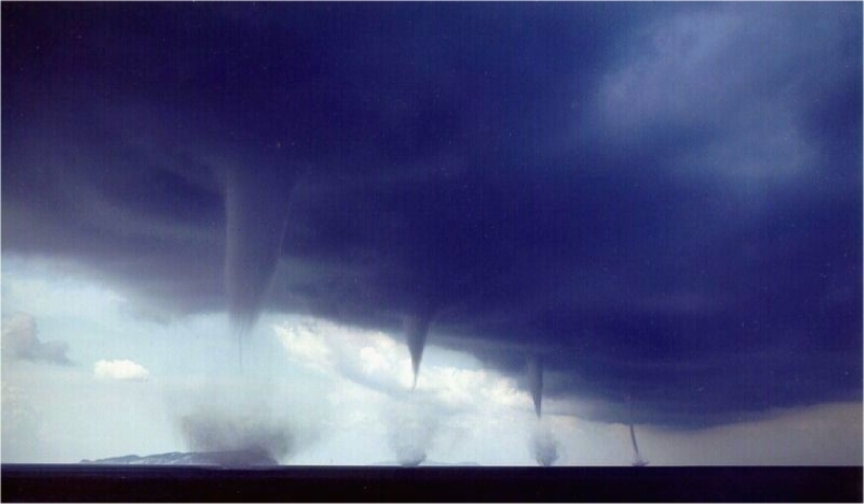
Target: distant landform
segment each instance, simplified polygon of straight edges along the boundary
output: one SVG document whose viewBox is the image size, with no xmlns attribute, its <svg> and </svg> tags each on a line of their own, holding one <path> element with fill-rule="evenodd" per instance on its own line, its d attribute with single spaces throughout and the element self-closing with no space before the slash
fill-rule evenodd
<svg viewBox="0 0 864 504">
<path fill-rule="evenodd" d="M 132 465 L 216 466 L 227 467 L 262 467 L 279 466 L 278 462 L 266 453 L 252 450 L 244 451 L 196 452 L 174 452 L 144 456 L 134 455 L 127 455 L 93 460 L 85 459 L 79 462 L 83 464 Z M 418 465 L 425 466 L 481 466 L 474 462 L 451 463 L 435 461 L 425 461 L 421 464 L 409 465 L 403 464 L 396 461 L 387 461 L 373 464 L 369 467 L 382 466 L 399 466 L 414 467 Z"/>
<path fill-rule="evenodd" d="M 278 462 L 265 452 L 253 450 L 245 450 L 241 451 L 199 452 L 174 452 L 144 456 L 130 455 L 93 460 L 84 459 L 80 463 L 89 464 L 130 465 L 180 465 L 197 466 L 201 465 L 231 467 L 278 466 Z"/>
<path fill-rule="evenodd" d="M 473 466 L 480 467 L 480 464 L 473 462 L 458 462 L 454 463 L 426 460 L 419 463 L 407 463 L 396 461 L 392 461 L 378 462 L 370 465 L 370 467 L 380 466 L 384 466 L 388 467 L 392 466 L 411 467 L 427 467 L 431 466 L 433 467 L 456 466 L 454 467 Z"/>
</svg>

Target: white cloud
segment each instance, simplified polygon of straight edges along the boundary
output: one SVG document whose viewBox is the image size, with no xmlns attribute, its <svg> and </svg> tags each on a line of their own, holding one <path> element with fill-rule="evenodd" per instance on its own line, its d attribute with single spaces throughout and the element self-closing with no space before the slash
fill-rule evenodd
<svg viewBox="0 0 864 504">
<path fill-rule="evenodd" d="M 290 358 L 302 365 L 338 379 L 346 379 L 394 397 L 400 397 L 410 389 L 413 380 L 409 353 L 405 345 L 383 332 L 361 330 L 319 320 L 307 319 L 298 323 L 275 325 L 273 328 Z M 491 407 L 513 407 L 531 410 L 531 401 L 526 391 L 519 390 L 514 380 L 489 370 L 468 368 L 451 364 L 451 352 L 429 345 L 426 350 L 415 395 L 424 395 L 439 406 L 454 410 L 485 410 Z"/>
<path fill-rule="evenodd" d="M 333 378 L 345 378 L 384 392 L 394 392 L 400 388 L 411 387 L 411 368 L 407 350 L 381 331 L 367 331 L 316 319 L 304 319 L 296 323 L 275 325 L 273 328 L 290 359 L 309 369 L 314 370 Z"/>
<path fill-rule="evenodd" d="M 94 376 L 99 379 L 132 380 L 146 380 L 149 376 L 149 371 L 141 365 L 129 360 L 100 360 L 95 363 L 94 368 Z"/>
<path fill-rule="evenodd" d="M 290 325 L 272 326 L 290 359 L 301 363 L 306 367 L 326 374 L 333 370 L 333 357 L 329 347 L 325 341 L 317 335 L 313 327 L 309 324 L 300 324 Z"/>
<path fill-rule="evenodd" d="M 601 401 L 575 397 L 544 399 L 544 418 L 536 420 L 528 391 L 521 390 L 514 379 L 484 368 L 467 356 L 430 345 L 426 350 L 417 389 L 412 392 L 410 359 L 407 348 L 399 339 L 377 331 L 366 331 L 312 319 L 272 326 L 290 360 L 329 378 L 327 396 L 334 413 L 327 421 L 327 434 L 320 445 L 291 460 L 300 464 L 344 463 L 363 464 L 400 460 L 405 464 L 425 458 L 430 461 L 475 462 L 485 465 L 535 465 L 543 462 L 558 465 L 630 465 L 634 456 L 627 425 L 587 421 L 607 406 Z M 647 425 L 636 426 L 640 450 L 652 465 L 747 464 L 847 464 L 860 463 L 860 403 L 841 405 L 825 405 L 781 412 L 775 416 L 758 421 L 687 432 L 667 431 Z"/>
</svg>

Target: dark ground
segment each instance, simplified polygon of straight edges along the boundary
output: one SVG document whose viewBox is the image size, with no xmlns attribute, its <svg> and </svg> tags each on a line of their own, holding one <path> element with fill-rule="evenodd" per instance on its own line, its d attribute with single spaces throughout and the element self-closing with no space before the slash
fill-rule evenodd
<svg viewBox="0 0 864 504">
<path fill-rule="evenodd" d="M 4 464 L 2 468 L 2 500 L 10 502 L 113 501 L 247 501 L 436 501 L 558 502 L 563 501 L 625 502 L 648 501 L 656 502 L 699 501 L 730 502 L 862 502 L 862 467 L 710 467 L 688 468 L 660 467 L 634 468 L 489 468 L 281 467 L 277 469 L 229 469 L 209 467 L 142 467 L 94 465 Z"/>
</svg>

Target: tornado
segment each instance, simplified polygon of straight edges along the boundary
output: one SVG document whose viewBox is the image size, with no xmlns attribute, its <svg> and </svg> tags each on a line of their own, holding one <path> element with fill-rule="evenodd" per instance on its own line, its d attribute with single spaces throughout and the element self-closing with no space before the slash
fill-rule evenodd
<svg viewBox="0 0 864 504">
<path fill-rule="evenodd" d="M 542 395 L 543 381 L 543 373 L 542 362 L 539 356 L 534 355 L 528 359 L 527 370 L 527 376 L 529 388 L 531 393 L 535 409 L 536 417 L 541 418 Z"/>
<path fill-rule="evenodd" d="M 630 435 L 634 452 L 634 460 L 632 466 L 636 467 L 640 467 L 647 466 L 648 462 L 641 457 L 636 439 L 634 426 L 631 421 L 629 428 L 630 428 Z"/>
<path fill-rule="evenodd" d="M 635 433 L 635 429 L 633 419 L 632 402 L 628 394 L 627 399 L 628 407 L 630 411 L 630 420 L 629 429 L 631 441 L 634 452 L 634 460 L 631 466 L 638 467 L 648 466 L 648 461 L 643 459 L 640 453 Z"/>
<path fill-rule="evenodd" d="M 428 333 L 431 316 L 425 313 L 421 315 L 408 317 L 405 321 L 405 327 L 406 341 L 410 352 L 413 374 L 413 380 L 412 389 L 416 388 L 420 365 Z"/>
<path fill-rule="evenodd" d="M 264 298 L 277 264 L 287 223 L 289 196 L 296 180 L 298 170 L 286 167 L 277 171 L 266 169 L 231 170 L 226 175 L 226 188 L 225 204 L 227 229 L 226 235 L 225 283 L 229 313 L 235 331 L 239 334 L 245 334 L 253 327 L 261 310 Z"/>
</svg>

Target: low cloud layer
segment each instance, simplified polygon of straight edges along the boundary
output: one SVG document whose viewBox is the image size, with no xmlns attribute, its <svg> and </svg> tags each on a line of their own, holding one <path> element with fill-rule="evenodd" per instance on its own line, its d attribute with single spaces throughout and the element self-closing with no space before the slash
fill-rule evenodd
<svg viewBox="0 0 864 504">
<path fill-rule="evenodd" d="M 117 360 L 99 360 L 94 365 L 94 376 L 98 379 L 106 379 L 136 381 L 141 381 L 149 379 L 149 371 L 141 365 L 130 360 L 123 359 Z"/>
<path fill-rule="evenodd" d="M 17 314 L 2 320 L 2 351 L 4 356 L 10 356 L 16 359 L 64 365 L 72 364 L 67 355 L 69 345 L 61 341 L 41 341 L 38 334 L 36 323 L 33 317 L 25 314 Z"/>
</svg>

